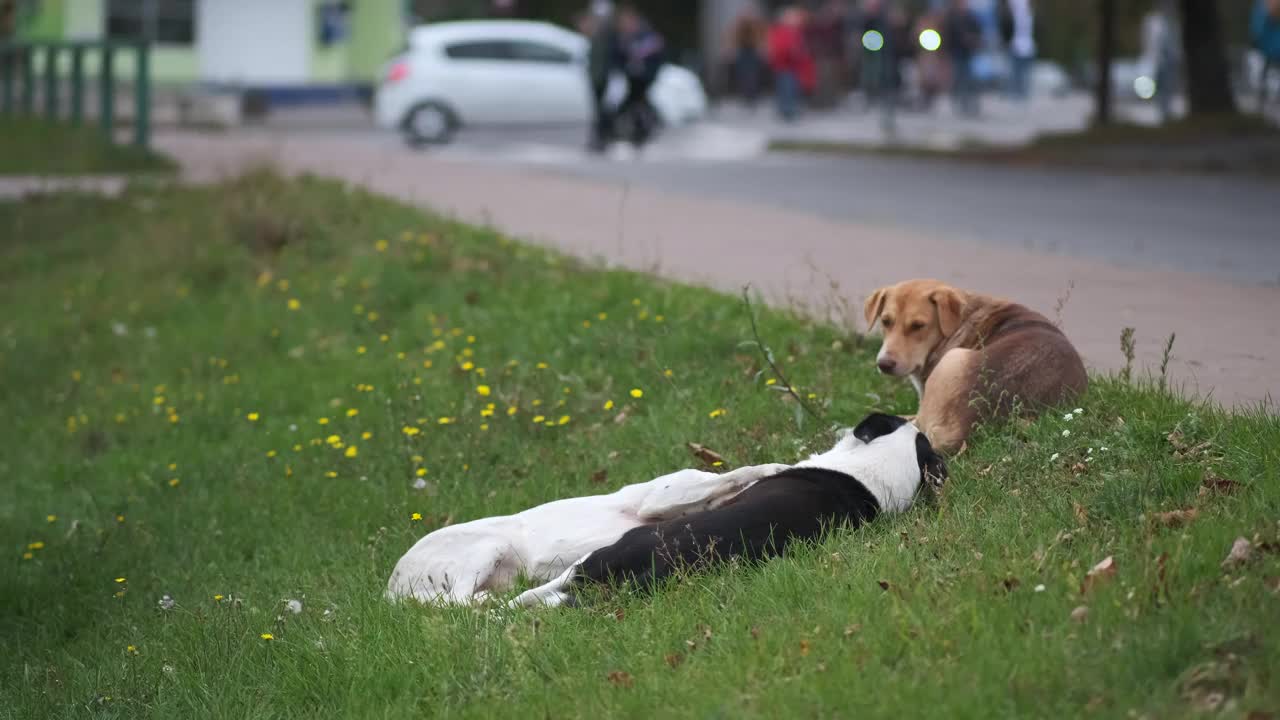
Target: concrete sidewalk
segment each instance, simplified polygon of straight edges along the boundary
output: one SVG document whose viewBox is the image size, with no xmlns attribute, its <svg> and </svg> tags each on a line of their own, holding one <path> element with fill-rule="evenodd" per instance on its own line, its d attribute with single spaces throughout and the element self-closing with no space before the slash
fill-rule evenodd
<svg viewBox="0 0 1280 720">
<path fill-rule="evenodd" d="M 1280 396 L 1280 325 L 1275 320 L 1280 288 L 1239 286 L 1195 274 L 1124 270 L 1097 261 L 1049 256 L 1010 248 L 930 236 L 886 224 L 825 219 L 805 213 L 552 175 L 531 168 L 465 164 L 339 137 L 248 135 L 209 136 L 169 134 L 157 138 L 156 146 L 178 160 L 191 181 L 210 181 L 266 160 L 289 172 L 310 172 L 345 180 L 394 197 L 588 258 L 733 292 L 750 282 L 775 302 L 798 301 L 816 308 L 828 307 L 834 288 L 857 306 L 874 287 L 911 277 L 932 276 L 983 292 L 1014 298 L 1052 317 L 1062 303 L 1061 324 L 1094 370 L 1113 371 L 1124 365 L 1118 341 L 1123 327 L 1136 327 L 1140 367 L 1156 367 L 1165 338 L 1177 332 L 1171 378 L 1187 391 L 1229 406 L 1251 406 Z"/>
</svg>

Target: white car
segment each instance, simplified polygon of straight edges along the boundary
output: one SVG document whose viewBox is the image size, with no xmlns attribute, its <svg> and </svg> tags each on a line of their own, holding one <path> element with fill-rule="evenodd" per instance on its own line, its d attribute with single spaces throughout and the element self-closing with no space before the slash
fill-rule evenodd
<svg viewBox="0 0 1280 720">
<path fill-rule="evenodd" d="M 531 21 L 464 21 L 435 23 L 414 28 L 409 35 L 408 49 L 385 66 L 375 99 L 376 120 L 381 127 L 402 131 L 411 144 L 445 143 L 460 126 L 583 123 L 591 121 L 592 103 L 586 65 L 589 43 L 584 36 L 547 23 Z M 669 63 L 661 69 L 649 95 L 664 125 L 674 126 L 700 119 L 707 111 L 707 97 L 699 79 L 692 72 Z M 625 80 L 619 76 L 612 79 L 607 97 L 616 104 L 625 93 Z"/>
</svg>

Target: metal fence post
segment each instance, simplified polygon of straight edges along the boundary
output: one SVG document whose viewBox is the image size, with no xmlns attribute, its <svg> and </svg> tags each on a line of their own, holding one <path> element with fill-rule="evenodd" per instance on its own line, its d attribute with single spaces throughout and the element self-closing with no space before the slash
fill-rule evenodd
<svg viewBox="0 0 1280 720">
<path fill-rule="evenodd" d="M 134 143 L 139 147 L 144 148 L 148 146 L 149 139 L 151 102 L 150 95 L 149 44 L 145 41 L 141 41 L 137 45 L 135 86 L 134 90 L 135 100 L 134 125 Z"/>
<path fill-rule="evenodd" d="M 110 139 L 112 134 L 115 110 L 114 105 L 114 94 L 115 90 L 113 64 L 113 46 L 105 43 L 102 47 L 99 82 L 100 104 L 100 125 L 102 133 Z"/>
<path fill-rule="evenodd" d="M 43 72 L 44 86 L 44 114 L 47 120 L 56 120 L 58 115 L 58 83 L 57 64 L 59 47 L 55 44 L 51 44 L 45 48 Z"/>
<path fill-rule="evenodd" d="M 72 125 L 79 126 L 83 123 L 83 97 L 84 93 L 83 72 L 83 63 L 84 49 L 81 44 L 72 45 L 71 53 L 70 82 L 71 103 L 70 118 Z"/>
<path fill-rule="evenodd" d="M 33 115 L 35 95 L 35 76 L 33 60 L 34 54 L 29 46 L 20 46 L 17 55 L 22 64 L 23 90 L 21 97 L 21 109 L 24 115 Z"/>
</svg>

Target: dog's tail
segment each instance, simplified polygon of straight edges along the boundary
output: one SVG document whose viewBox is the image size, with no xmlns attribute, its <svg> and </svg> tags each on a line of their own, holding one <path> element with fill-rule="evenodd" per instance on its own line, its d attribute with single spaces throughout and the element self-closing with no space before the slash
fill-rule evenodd
<svg viewBox="0 0 1280 720">
<path fill-rule="evenodd" d="M 526 591 L 507 603 L 509 608 L 542 606 L 547 607 L 556 607 L 560 606 L 577 607 L 577 597 L 571 594 L 571 590 L 578 584 L 581 565 L 591 556 L 590 552 L 571 565 L 560 575 L 545 584 Z"/>
</svg>

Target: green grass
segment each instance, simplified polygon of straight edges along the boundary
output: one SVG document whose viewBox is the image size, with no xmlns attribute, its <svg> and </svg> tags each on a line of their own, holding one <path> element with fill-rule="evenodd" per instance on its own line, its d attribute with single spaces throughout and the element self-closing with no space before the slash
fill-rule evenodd
<svg viewBox="0 0 1280 720">
<path fill-rule="evenodd" d="M 767 380 L 739 299 L 629 273 L 600 271 L 478 229 L 456 225 L 333 183 L 260 174 L 206 189 L 135 188 L 117 201 L 60 195 L 0 206 L 0 366 L 2 587 L 0 717 L 308 718 L 317 717 L 934 717 L 1185 716 L 1216 702 L 1233 714 L 1279 710 L 1280 422 L 1260 412 L 1232 415 L 1099 378 L 1070 421 L 1059 412 L 985 431 L 957 460 L 943 497 L 769 564 L 683 578 L 651 597 L 601 596 L 586 609 L 490 614 L 386 604 L 381 595 L 394 562 L 418 537 L 441 524 L 519 510 L 553 498 L 594 493 L 698 463 L 684 445 L 700 441 L 736 464 L 794 459 L 873 409 L 914 412 L 914 391 L 873 371 L 874 344 L 787 312 L 760 309 L 761 332 L 787 373 L 828 417 L 799 425 L 793 404 Z M 1267 546 L 1239 570 L 1219 567 L 1237 535 Z M 1117 575 L 1081 596 L 1084 574 L 1107 555 L 1115 558 Z M 1193 506 L 1200 516 L 1182 528 L 1163 527 L 1153 515 Z M 1207 476 L 1232 480 L 1234 493 L 1199 493 Z"/>
<path fill-rule="evenodd" d="M 14 118 L 0 118 L 0 175 L 52 175 L 114 173 L 172 173 L 177 165 L 163 155 L 128 144 L 112 143 L 105 139 L 94 125 L 79 128 L 32 119 Z"/>
</svg>

